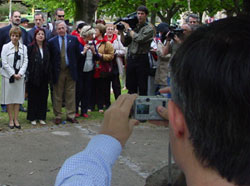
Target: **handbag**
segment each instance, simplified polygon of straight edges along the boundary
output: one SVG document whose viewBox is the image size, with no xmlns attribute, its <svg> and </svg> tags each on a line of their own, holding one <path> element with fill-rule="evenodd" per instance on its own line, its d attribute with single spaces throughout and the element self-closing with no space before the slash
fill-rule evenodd
<svg viewBox="0 0 250 186">
<path fill-rule="evenodd" d="M 112 61 L 108 62 L 106 62 L 100 61 L 100 77 L 102 78 L 106 78 L 112 76 Z"/>
<path fill-rule="evenodd" d="M 148 53 L 148 54 L 150 66 L 149 72 L 149 76 L 150 76 L 154 77 L 156 73 L 157 65 L 155 60 L 151 52 Z"/>
<path fill-rule="evenodd" d="M 106 78 L 112 76 L 112 61 L 103 61 L 101 58 L 101 60 L 96 62 L 94 77 L 97 78 Z M 106 42 L 105 45 L 104 51 L 105 53 L 106 46 Z"/>
</svg>

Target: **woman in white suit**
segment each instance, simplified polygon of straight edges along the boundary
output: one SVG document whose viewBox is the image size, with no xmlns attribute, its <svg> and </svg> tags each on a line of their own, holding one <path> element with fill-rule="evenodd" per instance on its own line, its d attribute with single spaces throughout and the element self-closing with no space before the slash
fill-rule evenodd
<svg viewBox="0 0 250 186">
<path fill-rule="evenodd" d="M 2 53 L 1 52 L 2 64 L 1 74 L 2 76 L 2 104 L 6 104 L 8 112 L 9 118 L 9 126 L 12 130 L 15 127 L 21 129 L 20 123 L 18 121 L 19 105 L 24 103 L 25 84 L 24 82 L 25 74 L 28 63 L 27 50 L 26 46 L 21 43 L 20 40 L 22 33 L 20 27 L 12 27 L 9 33 L 11 41 L 3 46 Z"/>
</svg>

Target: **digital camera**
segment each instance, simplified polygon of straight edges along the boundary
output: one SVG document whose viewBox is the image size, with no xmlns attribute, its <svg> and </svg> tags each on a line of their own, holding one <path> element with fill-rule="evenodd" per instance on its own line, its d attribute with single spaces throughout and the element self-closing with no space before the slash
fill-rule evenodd
<svg viewBox="0 0 250 186">
<path fill-rule="evenodd" d="M 169 99 L 161 95 L 157 95 L 159 96 L 141 96 L 137 97 L 132 108 L 131 113 L 131 117 L 135 119 L 140 121 L 151 120 L 164 120 L 158 113 L 156 109 L 159 106 L 167 107 L 168 100 Z"/>
</svg>

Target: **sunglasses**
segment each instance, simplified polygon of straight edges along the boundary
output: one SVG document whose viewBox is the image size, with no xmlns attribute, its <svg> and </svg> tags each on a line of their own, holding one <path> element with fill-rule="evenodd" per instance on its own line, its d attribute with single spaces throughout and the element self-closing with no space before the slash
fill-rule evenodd
<svg viewBox="0 0 250 186">
<path fill-rule="evenodd" d="M 59 17 L 64 17 L 64 15 L 56 15 Z"/>
</svg>

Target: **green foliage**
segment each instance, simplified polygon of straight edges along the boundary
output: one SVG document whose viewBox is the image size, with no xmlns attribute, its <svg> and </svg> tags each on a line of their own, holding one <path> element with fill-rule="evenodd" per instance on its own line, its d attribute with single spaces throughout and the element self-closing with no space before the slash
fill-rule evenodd
<svg viewBox="0 0 250 186">
<path fill-rule="evenodd" d="M 24 0 L 24 3 L 28 5 L 30 5 L 30 7 L 33 7 L 33 5 L 35 9 L 39 9 L 43 11 L 44 12 L 51 12 L 53 16 L 55 11 L 58 8 L 63 8 L 65 11 L 65 19 L 71 19 L 75 14 L 75 1 L 73 0 L 59 0 L 61 1 L 55 0 Z"/>
<path fill-rule="evenodd" d="M 160 17 L 161 21 L 169 22 L 171 18 L 177 18 L 183 12 L 188 11 L 188 4 L 187 0 L 142 0 L 138 1 L 132 0 L 100 0 L 99 2 L 98 11 L 99 15 L 113 16 L 122 17 L 132 12 L 134 12 L 139 5 L 144 4 L 146 5 L 151 13 L 154 12 Z M 243 4 L 243 0 L 190 0 L 191 7 L 191 11 L 195 13 L 199 13 L 201 16 L 203 12 L 206 12 L 209 16 L 213 16 L 219 11 L 225 10 L 228 15 L 238 14 L 242 12 Z"/>
<path fill-rule="evenodd" d="M 9 13 L 9 3 L 3 3 L 5 4 L 1 4 L 0 9 L 0 21 L 4 21 L 4 20 L 8 19 Z M 13 11 L 17 10 L 21 12 L 21 14 L 22 14 L 26 13 L 28 9 L 26 9 L 28 8 L 19 3 L 12 3 L 12 11 Z"/>
</svg>

